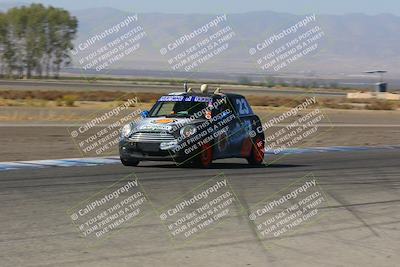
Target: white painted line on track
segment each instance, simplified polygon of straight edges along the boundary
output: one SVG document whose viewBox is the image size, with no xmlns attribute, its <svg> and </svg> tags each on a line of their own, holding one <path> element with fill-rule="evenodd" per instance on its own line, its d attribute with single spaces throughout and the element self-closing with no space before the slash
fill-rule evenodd
<svg viewBox="0 0 400 267">
<path fill-rule="evenodd" d="M 94 166 L 114 164 L 120 164 L 119 156 L 112 156 L 108 157 L 99 157 L 77 158 L 60 159 L 50 160 L 40 160 L 20 161 L 4 162 L 0 162 L 0 172 L 2 171 L 26 169 L 34 169 L 56 167 L 66 167 L 89 166 Z M 400 149 L 400 145 L 386 145 L 384 146 L 371 146 L 349 147 L 343 146 L 321 147 L 299 148 L 288 148 L 276 154 L 273 150 L 266 150 L 265 154 L 269 155 L 286 154 L 302 154 L 319 153 L 342 152 L 362 151 L 375 150 L 393 150 Z"/>
</svg>

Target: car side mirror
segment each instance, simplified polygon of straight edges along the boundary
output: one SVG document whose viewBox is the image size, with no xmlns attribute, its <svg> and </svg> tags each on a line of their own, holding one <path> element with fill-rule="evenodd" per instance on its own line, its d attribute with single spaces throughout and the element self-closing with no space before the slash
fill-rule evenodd
<svg viewBox="0 0 400 267">
<path fill-rule="evenodd" d="M 148 110 L 145 110 L 140 113 L 140 114 L 142 118 L 146 118 L 150 116 L 148 115 L 150 115 Z"/>
</svg>

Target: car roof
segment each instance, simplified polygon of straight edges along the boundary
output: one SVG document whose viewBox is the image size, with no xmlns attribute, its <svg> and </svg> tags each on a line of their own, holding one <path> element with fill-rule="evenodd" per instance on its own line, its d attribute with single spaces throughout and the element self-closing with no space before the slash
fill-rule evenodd
<svg viewBox="0 0 400 267">
<path fill-rule="evenodd" d="M 168 94 L 169 96 L 173 95 L 180 96 L 204 96 L 208 97 L 219 96 L 225 96 L 229 98 L 239 97 L 243 97 L 243 98 L 245 97 L 239 94 L 231 93 L 225 93 L 223 92 L 219 94 L 209 93 L 205 93 L 189 92 L 191 93 L 183 92 L 173 92 Z"/>
</svg>

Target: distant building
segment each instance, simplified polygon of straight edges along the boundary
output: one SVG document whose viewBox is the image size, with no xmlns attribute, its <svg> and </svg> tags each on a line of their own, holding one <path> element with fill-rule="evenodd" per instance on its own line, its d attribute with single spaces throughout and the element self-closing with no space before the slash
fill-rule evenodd
<svg viewBox="0 0 400 267">
<path fill-rule="evenodd" d="M 375 74 L 380 74 L 380 80 L 379 82 L 375 84 L 375 92 L 363 92 L 349 93 L 347 94 L 347 98 L 354 99 L 372 99 L 393 100 L 400 100 L 400 94 L 391 93 L 387 92 L 388 90 L 388 85 L 385 81 L 384 83 L 383 75 L 388 72 L 387 71 L 381 70 L 375 70 L 371 71 L 367 71 L 364 73 Z"/>
</svg>

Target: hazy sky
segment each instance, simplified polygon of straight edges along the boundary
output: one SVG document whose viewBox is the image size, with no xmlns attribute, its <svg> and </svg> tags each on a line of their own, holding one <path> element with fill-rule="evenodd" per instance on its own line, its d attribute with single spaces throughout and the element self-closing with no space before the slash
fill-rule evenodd
<svg viewBox="0 0 400 267">
<path fill-rule="evenodd" d="M 302 14 L 314 12 L 320 14 L 364 13 L 369 14 L 390 13 L 400 15 L 400 0 L 246 0 L 149 0 L 38 0 L 34 1 L 24 0 L 16 0 L 16 2 L 39 2 L 65 8 L 70 10 L 94 7 L 111 7 L 140 13 L 145 12 L 180 13 L 235 13 L 260 10 L 268 10 L 298 14 Z M 12 2 L 9 0 L 0 0 L 0 2 Z"/>
</svg>

